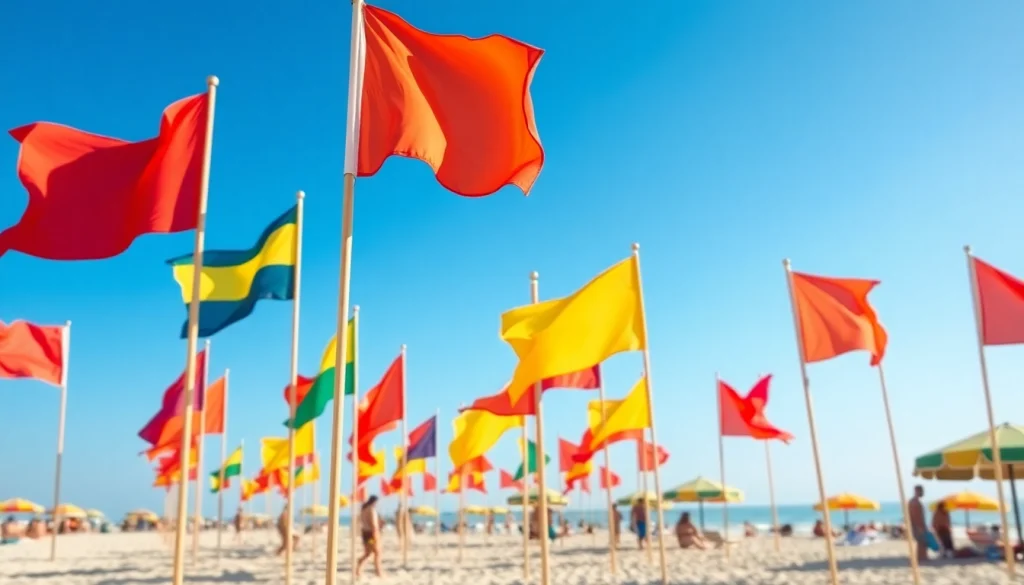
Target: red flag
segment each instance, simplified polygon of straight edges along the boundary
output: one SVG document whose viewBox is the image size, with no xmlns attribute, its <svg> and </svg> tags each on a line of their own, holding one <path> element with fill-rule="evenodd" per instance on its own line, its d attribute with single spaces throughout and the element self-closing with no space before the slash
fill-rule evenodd
<svg viewBox="0 0 1024 585">
<path fill-rule="evenodd" d="M 153 233 L 174 233 L 195 229 L 208 113 L 208 95 L 202 94 L 177 101 L 164 109 L 159 136 L 135 143 L 88 133 L 63 125 L 39 122 L 13 129 L 9 132 L 21 145 L 17 173 L 28 192 L 28 205 L 20 221 L 0 234 L 0 256 L 10 249 L 41 258 L 56 260 L 83 260 L 108 258 L 121 254 L 141 235 Z"/>
<path fill-rule="evenodd" d="M 1004 345 L 1024 343 L 1024 282 L 1014 276 L 972 256 L 974 272 L 977 284 L 978 300 L 981 315 L 980 324 L 984 345 Z"/>
<path fill-rule="evenodd" d="M 144 440 L 152 445 L 158 445 L 163 427 L 174 417 L 183 412 L 183 405 L 185 389 L 185 370 L 165 391 L 161 408 L 138 434 Z M 197 354 L 194 384 L 195 385 L 194 410 L 201 410 L 203 406 L 203 399 L 205 383 L 205 372 L 206 354 L 204 349 Z"/>
<path fill-rule="evenodd" d="M 720 431 L 723 436 L 745 436 L 760 440 L 778 439 L 786 443 L 793 439 L 792 435 L 775 427 L 765 418 L 764 411 L 768 401 L 768 392 L 771 375 L 766 375 L 758 382 L 746 397 L 742 397 L 727 383 L 720 380 L 718 384 L 720 411 Z"/>
<path fill-rule="evenodd" d="M 296 379 L 296 407 L 301 404 L 305 397 L 311 389 L 316 378 L 305 377 L 300 374 Z M 286 406 L 288 406 L 291 394 L 291 384 L 289 383 L 285 388 L 283 393 Z"/>
<path fill-rule="evenodd" d="M 601 489 L 612 489 L 621 485 L 621 478 L 616 474 L 607 468 L 602 466 L 600 469 L 600 485 Z"/>
<path fill-rule="evenodd" d="M 559 453 L 559 473 L 566 473 L 572 470 L 576 463 L 574 457 L 581 452 L 581 446 L 566 440 L 558 437 Z"/>
<path fill-rule="evenodd" d="M 513 489 L 519 491 L 523 491 L 524 483 L 523 481 L 515 479 L 512 474 L 502 469 L 499 474 L 499 489 Z"/>
<path fill-rule="evenodd" d="M 424 472 L 423 477 L 423 491 L 428 492 L 437 491 L 437 478 L 429 472 Z"/>
<path fill-rule="evenodd" d="M 466 490 L 474 490 L 482 493 L 487 494 L 485 482 L 483 475 L 474 473 L 467 472 L 464 476 L 465 483 L 464 488 Z M 449 483 L 450 485 L 457 472 L 453 471 L 448 475 Z"/>
<path fill-rule="evenodd" d="M 494 468 L 490 461 L 483 454 L 463 464 L 462 468 L 462 472 L 466 474 L 485 473 L 492 471 Z"/>
<path fill-rule="evenodd" d="M 398 155 L 420 159 L 432 167 L 441 186 L 462 196 L 486 196 L 511 183 L 528 193 L 543 165 L 543 151 L 537 134 L 529 85 L 543 51 L 498 34 L 475 40 L 461 35 L 435 35 L 418 30 L 394 14 L 370 5 L 364 7 L 365 31 L 365 60 L 359 142 L 358 176 L 373 176 L 389 156 Z"/>
<path fill-rule="evenodd" d="M 392 479 L 388 482 L 389 491 L 388 495 L 400 493 L 402 482 L 401 477 L 392 478 Z M 411 479 L 407 478 L 406 487 L 407 496 L 411 497 L 414 495 L 412 483 Z M 386 480 L 382 480 L 382 482 Z"/>
<path fill-rule="evenodd" d="M 382 478 L 380 480 L 380 487 L 382 496 L 386 497 L 391 495 L 393 492 L 393 488 L 386 479 Z"/>
<path fill-rule="evenodd" d="M 460 409 L 460 412 L 467 410 L 484 410 L 499 416 L 518 416 L 535 415 L 535 397 L 534 390 L 531 386 L 515 404 L 512 403 L 507 388 L 494 395 L 477 399 L 468 407 Z M 542 391 L 553 389 L 595 389 L 600 387 L 600 367 L 596 365 L 590 368 L 567 374 L 546 379 L 542 381 Z"/>
<path fill-rule="evenodd" d="M 365 486 L 359 486 L 356 493 L 357 502 L 366 502 L 367 498 Z"/>
<path fill-rule="evenodd" d="M 31 378 L 59 386 L 63 381 L 63 342 L 64 328 L 59 326 L 40 326 L 19 320 L 7 325 L 0 321 L 0 378 Z"/>
<path fill-rule="evenodd" d="M 584 433 L 581 439 L 579 451 L 571 458 L 577 463 L 584 463 L 588 461 L 599 451 L 603 449 L 604 445 L 611 445 L 618 442 L 633 440 L 642 440 L 644 435 L 644 429 L 634 429 L 611 434 L 605 441 L 593 446 L 593 450 L 591 452 L 585 447 L 592 442 L 592 434 L 589 427 Z"/>
<path fill-rule="evenodd" d="M 357 450 L 359 460 L 371 465 L 376 464 L 376 458 L 372 452 L 371 444 L 377 435 L 394 429 L 402 418 L 404 410 L 404 392 L 403 383 L 404 361 L 401 353 L 392 363 L 378 384 L 369 390 L 359 406 L 359 444 Z M 352 435 L 348 441 L 352 444 Z"/>
<path fill-rule="evenodd" d="M 648 471 L 652 471 L 657 467 L 663 466 L 669 458 L 669 454 L 663 447 L 648 443 L 641 440 L 638 444 L 638 467 L 641 472 Z"/>
<path fill-rule="evenodd" d="M 880 282 L 875 280 L 821 277 L 792 271 L 793 300 L 799 323 L 799 331 L 806 363 L 825 361 L 851 351 L 866 350 L 872 353 L 871 366 L 879 364 L 883 358 L 887 344 L 887 335 L 867 297 L 870 292 Z"/>
</svg>

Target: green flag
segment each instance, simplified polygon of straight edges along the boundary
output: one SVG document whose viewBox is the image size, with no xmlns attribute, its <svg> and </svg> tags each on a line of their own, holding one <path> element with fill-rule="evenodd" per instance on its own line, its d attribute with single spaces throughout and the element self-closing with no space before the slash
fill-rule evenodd
<svg viewBox="0 0 1024 585">
<path fill-rule="evenodd" d="M 528 466 L 528 473 L 532 474 L 537 472 L 536 462 L 537 458 L 537 451 L 535 442 L 531 440 L 528 443 L 526 451 L 526 455 Z M 516 481 L 523 479 L 524 475 L 524 469 L 521 463 L 514 477 Z M 550 457 L 545 454 L 544 462 L 546 466 L 550 462 Z"/>
</svg>

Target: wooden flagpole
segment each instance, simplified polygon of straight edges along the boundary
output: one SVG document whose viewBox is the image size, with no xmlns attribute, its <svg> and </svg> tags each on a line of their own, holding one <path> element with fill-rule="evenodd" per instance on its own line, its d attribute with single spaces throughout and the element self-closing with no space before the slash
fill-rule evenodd
<svg viewBox="0 0 1024 585">
<path fill-rule="evenodd" d="M 352 26 L 350 44 L 350 62 L 343 185 L 341 242 L 341 262 L 336 334 L 337 338 L 335 366 L 336 370 L 334 395 L 329 496 L 326 573 L 325 585 L 333 585 L 337 583 L 339 513 L 340 509 L 341 463 L 343 429 L 344 371 L 348 347 L 347 320 L 350 297 L 351 265 L 355 184 L 358 162 L 359 129 L 365 53 L 362 0 L 352 0 Z M 358 469 L 358 457 L 353 453 L 353 464 Z"/>
<path fill-rule="evenodd" d="M 202 497 L 203 491 L 202 480 L 203 476 L 206 432 L 205 415 L 206 403 L 205 390 L 209 385 L 210 345 L 210 340 L 208 337 L 205 341 L 205 348 L 206 358 L 204 364 L 203 380 L 204 396 L 199 415 L 199 431 L 197 441 L 197 454 L 195 488 L 196 492 L 193 525 L 191 559 L 193 563 L 197 563 L 201 530 L 204 523 L 202 512 Z M 186 468 L 185 473 L 191 475 L 190 467 L 187 463 L 183 463 Z"/>
<path fill-rule="evenodd" d="M 530 512 L 528 498 L 530 475 L 528 472 L 528 417 L 524 416 L 522 419 L 522 443 L 523 447 L 522 456 L 522 462 L 524 473 L 521 483 L 523 500 L 522 503 L 522 510 L 523 520 L 522 524 L 523 546 L 523 579 L 524 583 L 528 583 L 530 578 L 530 549 L 529 551 L 530 522 L 529 518 Z"/>
<path fill-rule="evenodd" d="M 989 434 L 999 508 L 1007 572 L 1012 579 L 1016 577 L 1015 558 L 1010 535 L 1006 501 L 1003 488 L 1004 473 L 1002 462 L 991 397 L 986 358 L 984 349 L 983 320 L 982 310 L 974 261 L 970 246 L 965 246 L 964 250 L 968 266 L 978 344 L 979 358 L 985 403 L 989 428 Z"/>
<path fill-rule="evenodd" d="M 720 476 L 721 486 L 723 525 L 724 555 L 727 561 L 730 557 L 729 527 L 728 504 L 728 496 L 725 469 L 724 444 L 724 438 L 722 433 L 721 422 L 719 422 L 718 442 L 719 452 Z M 716 382 L 715 386 L 716 400 L 719 421 L 721 421 L 722 412 L 721 393 L 720 385 L 721 381 L 717 371 L 715 377 Z"/>
<path fill-rule="evenodd" d="M 645 553 L 648 563 L 653 564 L 653 553 L 651 549 L 651 529 L 653 522 L 651 522 L 649 499 L 648 473 L 645 469 L 644 460 L 646 449 L 646 430 L 644 430 L 641 436 L 638 440 L 638 451 L 637 466 L 641 481 L 641 488 L 646 520 L 646 533 L 643 541 L 644 543 Z"/>
<path fill-rule="evenodd" d="M 408 493 L 406 468 L 408 461 L 408 452 L 409 444 L 407 426 L 407 397 L 406 393 L 407 375 L 407 345 L 401 344 L 402 368 L 402 411 L 401 434 L 403 444 L 400 477 L 400 511 L 398 519 L 402 559 L 402 566 L 407 568 L 408 555 L 409 527 Z"/>
<path fill-rule="evenodd" d="M 611 573 L 614 577 L 617 571 L 617 553 L 615 527 L 615 511 L 612 493 L 611 478 L 610 456 L 607 441 L 604 441 L 603 449 L 604 469 L 602 476 L 604 480 L 606 497 L 606 503 L 608 511 L 609 556 Z M 603 381 L 600 375 L 600 365 L 598 365 L 599 381 L 598 389 L 602 428 L 606 422 L 606 412 L 605 395 L 603 387 Z"/>
<path fill-rule="evenodd" d="M 188 493 L 187 477 L 191 454 L 192 419 L 194 408 L 196 357 L 195 353 L 198 342 L 199 308 L 201 284 L 202 259 L 205 240 L 205 230 L 215 111 L 216 93 L 219 82 L 217 77 L 212 75 L 207 78 L 208 108 L 205 133 L 205 143 L 201 173 L 193 256 L 193 269 L 191 299 L 189 305 L 187 332 L 187 358 L 186 362 L 183 422 L 180 456 L 184 468 L 178 498 L 172 585 L 184 585 L 184 564 Z"/>
<path fill-rule="evenodd" d="M 466 477 L 464 470 L 460 467 L 459 474 L 459 481 L 458 504 L 459 508 L 458 515 L 458 545 L 457 562 L 461 563 L 463 559 L 463 551 L 465 540 L 465 500 L 464 496 L 465 492 L 464 486 Z"/>
<path fill-rule="evenodd" d="M 541 554 L 541 574 L 540 585 L 549 585 L 550 579 L 549 552 L 550 541 L 548 537 L 549 531 L 549 516 L 546 484 L 544 436 L 543 432 L 542 385 L 541 381 L 537 381 L 534 386 L 535 414 L 535 432 L 537 471 L 539 518 L 538 526 Z M 530 274 L 531 286 L 531 302 L 535 304 L 539 303 L 539 273 L 535 271 Z"/>
<path fill-rule="evenodd" d="M 435 415 L 435 472 L 435 510 L 436 514 L 434 531 L 435 537 L 435 553 L 439 552 L 440 546 L 440 458 L 438 423 L 440 419 L 440 410 L 436 408 Z"/>
<path fill-rule="evenodd" d="M 905 532 L 908 536 L 906 540 L 908 548 L 910 566 L 914 585 L 920 585 L 919 567 L 915 550 L 914 539 L 910 537 L 913 533 L 909 517 L 909 511 L 904 487 L 893 422 L 889 402 L 886 382 L 882 364 L 878 363 L 877 367 L 879 375 L 882 398 L 888 429 L 902 512 Z"/>
<path fill-rule="evenodd" d="M 296 456 L 295 449 L 296 420 L 299 349 L 302 244 L 304 192 L 300 190 L 296 194 L 295 264 L 294 268 L 290 366 L 289 383 L 289 413 L 290 421 L 288 433 L 288 475 L 286 492 L 285 513 L 287 520 L 285 528 L 284 575 L 285 585 L 290 585 L 292 580 L 294 531 L 293 527 L 295 515 L 294 500 L 296 478 L 295 460 Z"/>
<path fill-rule="evenodd" d="M 230 370 L 226 369 L 224 375 L 224 394 L 222 416 L 222 426 L 220 456 L 221 463 L 219 474 L 217 512 L 218 516 L 217 529 L 217 561 L 220 562 L 222 554 L 222 541 L 224 504 L 223 499 L 225 479 L 225 465 L 227 454 L 227 442 L 228 420 L 227 416 L 229 395 L 229 378 Z"/>
<path fill-rule="evenodd" d="M 54 505 L 53 516 L 54 528 L 51 540 L 50 560 L 55 562 L 57 546 L 57 536 L 62 518 L 60 506 L 60 494 L 66 418 L 67 388 L 71 326 L 71 321 L 66 321 L 62 331 L 62 364 L 59 403 L 54 489 Z"/>
<path fill-rule="evenodd" d="M 648 415 L 650 426 L 652 444 L 657 447 L 657 439 L 653 400 L 653 386 L 651 376 L 651 370 L 649 344 L 649 339 L 643 294 L 639 255 L 639 243 L 634 243 L 632 248 L 635 267 L 636 287 L 638 292 L 641 311 L 643 318 L 643 349 L 642 353 L 647 394 Z M 658 535 L 661 577 L 663 585 L 668 585 L 668 573 L 666 559 L 664 532 L 664 517 L 659 468 L 655 460 L 654 471 L 654 485 L 657 499 Z"/>
<path fill-rule="evenodd" d="M 835 556 L 834 538 L 830 513 L 827 506 L 827 497 L 816 430 L 811 393 L 807 372 L 801 327 L 793 283 L 790 259 L 785 259 L 783 262 L 791 304 L 800 365 L 801 375 L 805 398 L 805 402 L 809 426 L 809 433 L 815 465 L 816 477 L 822 510 L 831 585 L 839 585 L 838 568 Z"/>
<path fill-rule="evenodd" d="M 356 574 L 357 554 L 357 536 L 360 530 L 360 504 L 357 497 L 359 490 L 359 465 L 357 453 L 357 447 L 359 443 L 359 420 L 358 412 L 359 392 L 358 379 L 359 315 L 360 309 L 359 305 L 355 305 L 352 311 L 353 341 L 354 347 L 352 411 L 353 420 L 352 481 L 352 486 L 350 518 L 350 561 L 351 583 L 359 581 Z"/>
</svg>

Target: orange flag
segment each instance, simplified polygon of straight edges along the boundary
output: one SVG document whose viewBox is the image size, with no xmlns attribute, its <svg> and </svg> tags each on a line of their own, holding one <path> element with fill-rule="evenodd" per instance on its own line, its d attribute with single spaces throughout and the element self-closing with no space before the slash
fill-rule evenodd
<svg viewBox="0 0 1024 585">
<path fill-rule="evenodd" d="M 662 447 L 642 440 L 638 444 L 638 467 L 641 472 L 654 470 L 656 466 L 660 468 L 666 463 L 669 457 L 669 453 Z"/>
<path fill-rule="evenodd" d="M 724 381 L 719 380 L 718 385 L 720 412 L 720 432 L 722 436 L 743 436 L 761 440 L 777 439 L 787 443 L 794 438 L 791 434 L 776 427 L 767 420 L 764 413 L 768 400 L 771 374 L 761 378 L 746 397 L 741 397 L 736 390 Z"/>
<path fill-rule="evenodd" d="M 529 88 L 535 68 L 544 51 L 498 34 L 475 40 L 461 35 L 435 35 L 418 30 L 393 13 L 366 4 L 363 11 L 365 23 L 365 61 L 360 122 L 358 176 L 373 176 L 390 155 L 414 157 L 431 165 L 440 184 L 456 194 L 472 197 L 490 195 L 509 183 L 528 193 L 541 170 L 544 155 L 537 132 Z"/>
<path fill-rule="evenodd" d="M 355 447 L 360 461 L 372 465 L 377 463 L 376 455 L 372 451 L 371 443 L 380 434 L 394 429 L 402 418 L 404 410 L 403 398 L 404 400 L 403 374 L 405 366 L 403 355 L 399 355 L 392 363 L 378 384 L 369 390 L 359 405 L 358 411 L 359 445 Z M 349 436 L 349 442 L 351 446 L 353 437 Z"/>
<path fill-rule="evenodd" d="M 981 317 L 980 323 L 984 345 L 1004 345 L 1024 343 L 1024 282 L 1010 274 L 972 256 L 974 272 L 977 283 L 978 297 L 977 301 L 980 306 Z"/>
<path fill-rule="evenodd" d="M 200 421 L 204 419 L 205 434 L 214 435 L 223 433 L 226 384 L 222 376 L 206 389 L 205 400 L 202 411 L 193 413 L 192 433 L 193 437 L 198 437 L 201 428 Z M 165 423 L 161 430 L 158 442 L 150 449 L 145 452 L 150 462 L 162 453 L 179 448 L 183 426 L 183 415 L 176 415 Z"/>
<path fill-rule="evenodd" d="M 799 324 L 799 331 L 804 351 L 803 359 L 805 363 L 824 361 L 851 351 L 866 350 L 872 353 L 871 365 L 878 365 L 883 359 L 887 343 L 887 334 L 867 298 L 869 293 L 880 281 L 874 280 L 843 278 L 830 278 L 792 272 L 793 301 Z"/>
<path fill-rule="evenodd" d="M 423 491 L 428 492 L 437 491 L 437 478 L 429 472 L 425 472 L 423 475 Z"/>
<path fill-rule="evenodd" d="M 621 478 L 616 474 L 605 467 L 600 467 L 600 485 L 601 489 L 609 489 L 617 487 L 621 484 Z"/>
</svg>

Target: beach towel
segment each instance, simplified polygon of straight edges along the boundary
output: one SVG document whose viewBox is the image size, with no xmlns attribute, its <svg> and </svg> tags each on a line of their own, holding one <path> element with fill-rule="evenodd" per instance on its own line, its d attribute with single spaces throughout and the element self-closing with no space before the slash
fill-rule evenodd
<svg viewBox="0 0 1024 585">
<path fill-rule="evenodd" d="M 0 545 L 8 545 L 17 543 L 19 540 L 19 538 L 11 537 L 6 538 L 0 539 Z"/>
</svg>

